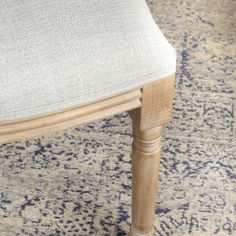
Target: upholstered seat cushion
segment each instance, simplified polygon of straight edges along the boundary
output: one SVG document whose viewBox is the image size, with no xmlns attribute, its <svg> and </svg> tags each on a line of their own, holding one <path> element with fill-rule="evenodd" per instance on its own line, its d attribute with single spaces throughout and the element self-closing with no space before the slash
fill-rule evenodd
<svg viewBox="0 0 236 236">
<path fill-rule="evenodd" d="M 175 72 L 175 51 L 165 38 L 155 23 L 144 0 L 69 0 L 65 1 L 57 0 L 0 0 L 0 121 L 25 117 L 45 113 L 72 106 L 90 102 L 108 96 L 132 89 L 151 81 L 159 79 Z"/>
</svg>

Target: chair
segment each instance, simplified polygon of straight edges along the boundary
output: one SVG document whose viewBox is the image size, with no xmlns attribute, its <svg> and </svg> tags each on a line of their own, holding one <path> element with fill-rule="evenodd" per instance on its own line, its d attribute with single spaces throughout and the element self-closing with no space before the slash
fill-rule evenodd
<svg viewBox="0 0 236 236">
<path fill-rule="evenodd" d="M 0 143 L 4 143 L 32 138 L 49 133 L 73 127 L 125 111 L 129 111 L 133 121 L 132 182 L 132 222 L 130 236 L 146 236 L 153 235 L 156 186 L 161 152 L 161 145 L 160 141 L 164 126 L 171 118 L 176 62 L 175 50 L 168 42 L 155 23 L 144 0 L 131 0 L 127 1 L 113 0 L 89 0 L 83 1 L 69 0 L 65 1 L 55 0 L 48 1 L 44 0 L 19 1 L 9 0 L 0 2 Z"/>
</svg>

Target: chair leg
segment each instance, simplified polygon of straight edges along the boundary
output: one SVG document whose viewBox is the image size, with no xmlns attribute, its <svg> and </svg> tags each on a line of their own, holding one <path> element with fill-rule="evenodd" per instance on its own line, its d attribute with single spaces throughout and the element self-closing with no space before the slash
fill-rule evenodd
<svg viewBox="0 0 236 236">
<path fill-rule="evenodd" d="M 154 232 L 154 224 L 156 192 L 158 175 L 160 163 L 161 147 L 161 138 L 164 125 L 171 120 L 175 75 L 170 76 L 143 86 L 142 93 L 142 107 L 130 112 L 133 122 L 133 134 L 134 138 L 133 142 L 132 161 L 132 223 L 130 236 L 153 236 Z"/>
<path fill-rule="evenodd" d="M 163 126 L 158 127 L 143 131 L 135 131 L 134 136 L 132 158 L 132 217 L 131 236 L 153 236 L 154 227 L 154 217 L 155 213 L 156 191 L 159 168 L 161 151 L 161 145 L 160 141 L 163 129 Z"/>
</svg>

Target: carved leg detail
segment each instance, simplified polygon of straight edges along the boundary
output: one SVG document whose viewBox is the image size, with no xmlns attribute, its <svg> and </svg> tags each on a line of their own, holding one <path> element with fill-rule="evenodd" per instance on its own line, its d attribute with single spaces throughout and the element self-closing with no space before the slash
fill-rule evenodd
<svg viewBox="0 0 236 236">
<path fill-rule="evenodd" d="M 134 139 L 133 143 L 132 164 L 132 217 L 131 236 L 152 236 L 154 231 L 154 223 L 156 192 L 158 175 L 160 162 L 161 148 L 161 137 L 163 130 L 163 126 L 158 127 L 143 131 L 141 131 L 135 127 L 134 128 Z"/>
<path fill-rule="evenodd" d="M 154 233 L 154 220 L 157 183 L 160 163 L 161 147 L 161 138 L 163 131 L 163 126 L 171 120 L 175 74 L 167 77 L 150 83 L 143 86 L 142 91 L 142 107 L 130 112 L 133 122 L 133 134 L 134 138 L 133 142 L 132 163 L 132 215 L 131 236 L 152 236 Z"/>
</svg>

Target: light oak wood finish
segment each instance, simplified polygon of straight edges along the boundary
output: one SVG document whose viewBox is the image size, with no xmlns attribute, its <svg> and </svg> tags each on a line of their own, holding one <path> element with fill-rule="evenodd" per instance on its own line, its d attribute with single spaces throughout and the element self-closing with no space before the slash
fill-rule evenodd
<svg viewBox="0 0 236 236">
<path fill-rule="evenodd" d="M 174 80 L 175 76 L 172 75 L 160 80 L 147 84 L 140 88 L 98 101 L 92 103 L 55 112 L 26 119 L 21 119 L 10 121 L 4 121 L 0 122 L 0 143 L 5 143 L 18 140 L 28 139 L 73 127 L 126 111 L 130 111 L 133 122 L 133 131 L 134 139 L 133 143 L 132 162 L 132 217 L 131 236 L 153 236 L 156 188 L 160 161 L 161 149 L 161 137 L 164 125 L 171 120 L 171 116 L 174 88 Z"/>
<path fill-rule="evenodd" d="M 143 86 L 142 93 L 142 108 L 140 112 L 140 129 L 145 130 L 165 124 L 171 121 L 172 115 L 172 111 L 174 91 L 174 87 L 175 75 L 173 75 L 150 83 Z"/>
<path fill-rule="evenodd" d="M 21 119 L 17 120 L 0 122 L 0 143 L 5 143 L 19 140 L 23 140 L 37 137 L 38 136 L 74 127 L 100 119 L 104 118 L 108 116 L 118 114 L 122 112 L 131 110 L 141 106 L 141 102 L 140 99 L 142 95 L 140 89 L 136 89 L 136 90 L 128 92 L 122 94 L 89 104 L 83 106 L 75 107 L 48 114 L 41 116 L 32 117 L 29 119 Z"/>
<path fill-rule="evenodd" d="M 132 161 L 132 217 L 131 236 L 152 236 L 154 231 L 154 226 L 155 204 L 157 184 L 161 152 L 161 138 L 165 124 L 171 120 L 171 115 L 174 90 L 174 76 L 171 76 L 143 86 L 142 93 L 142 107 L 130 112 L 133 122 L 133 134 L 134 138 L 133 142 Z"/>
<path fill-rule="evenodd" d="M 136 129 L 138 124 L 134 122 L 134 137 L 132 157 L 132 222 L 131 235 L 136 236 L 153 235 L 154 217 L 155 206 L 156 192 L 158 176 L 160 162 L 161 148 L 161 137 L 163 130 L 163 126 L 158 127 L 143 131 Z"/>
</svg>

